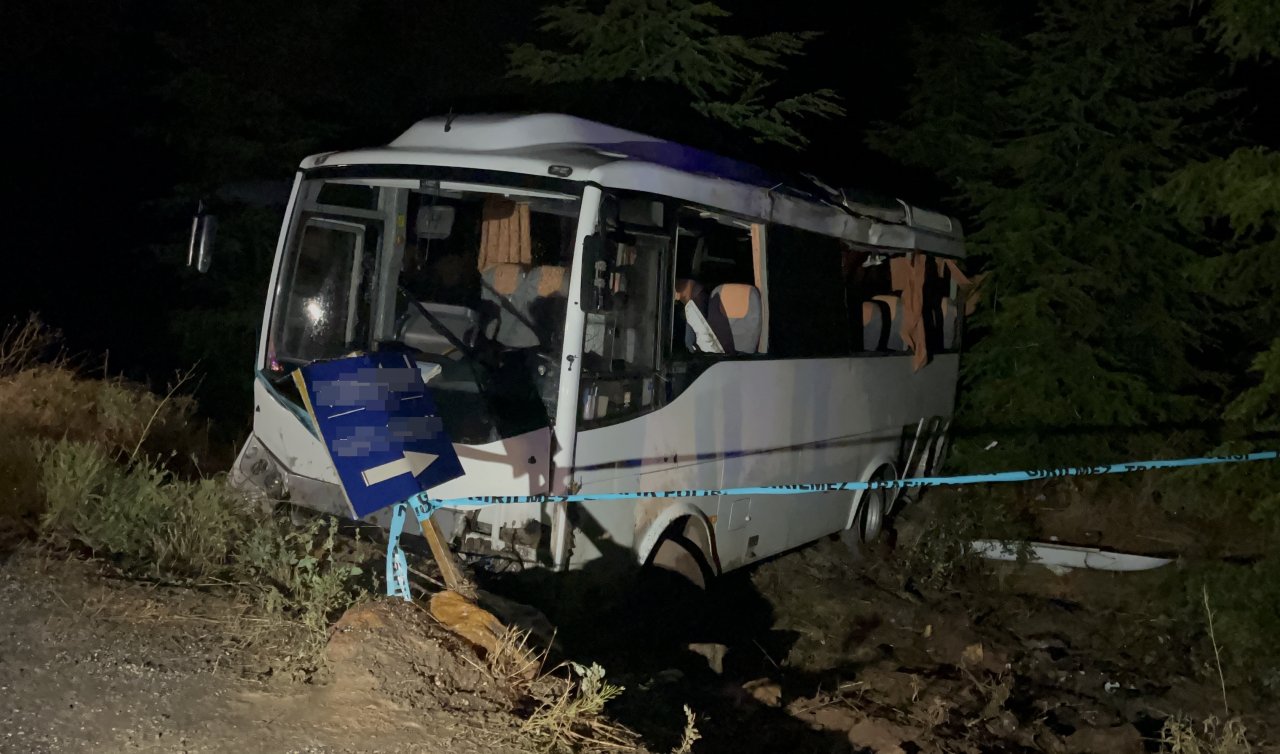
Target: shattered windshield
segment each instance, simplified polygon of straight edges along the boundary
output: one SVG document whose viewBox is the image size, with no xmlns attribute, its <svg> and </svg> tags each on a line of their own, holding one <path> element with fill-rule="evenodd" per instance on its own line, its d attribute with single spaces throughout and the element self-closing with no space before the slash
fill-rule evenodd
<svg viewBox="0 0 1280 754">
<path fill-rule="evenodd" d="M 278 389 L 292 370 L 307 363 L 372 350 L 398 349 L 412 354 L 435 397 L 455 442 L 487 442 L 548 425 L 554 413 L 568 284 L 580 202 L 576 194 L 464 181 L 363 177 L 303 181 L 281 271 L 264 369 Z"/>
</svg>

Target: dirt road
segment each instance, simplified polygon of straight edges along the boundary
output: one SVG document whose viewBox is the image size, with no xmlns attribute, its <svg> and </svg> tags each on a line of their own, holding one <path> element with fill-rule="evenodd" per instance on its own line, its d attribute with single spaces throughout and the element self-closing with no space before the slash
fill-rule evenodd
<svg viewBox="0 0 1280 754">
<path fill-rule="evenodd" d="M 669 752 L 679 744 L 686 704 L 696 713 L 700 734 L 693 752 L 1132 752 L 1157 751 L 1162 721 L 1178 713 L 1201 719 L 1223 711 L 1219 684 L 1172 626 L 1147 619 L 1142 610 L 1143 577 L 1082 573 L 1063 577 L 1012 564 L 966 589 L 932 593 L 908 582 L 892 559 L 853 564 L 837 543 L 825 542 L 725 578 L 699 611 L 713 620 L 689 621 L 673 607 L 643 609 L 615 583 L 538 604 L 558 626 L 556 660 L 598 661 L 626 691 L 606 708 L 611 718 L 635 731 L 644 751 Z M 433 624 L 420 608 L 379 600 L 355 608 L 331 632 L 321 669 L 307 669 L 295 644 L 217 586 L 161 586 L 114 578 L 103 564 L 55 557 L 24 544 L 0 564 L 0 752 L 511 752 L 539 750 L 521 728 L 532 702 L 492 676 L 471 650 Z M 1277 714 L 1247 698 L 1234 698 L 1232 712 L 1243 712 L 1258 751 L 1269 751 Z M 535 598 L 522 581 L 507 579 L 494 586 Z"/>
<path fill-rule="evenodd" d="M 211 590 L 145 585 L 106 578 L 94 564 L 51 560 L 24 548 L 0 567 L 0 751 L 24 754 L 51 752 L 483 752 L 491 754 L 529 750 L 519 742 L 520 719 L 483 670 L 460 661 L 464 649 L 409 606 L 385 605 L 386 621 L 368 609 L 336 630 L 326 652 L 329 668 L 307 679 L 286 656 L 270 657 L 271 641 L 246 649 L 243 638 L 261 631 L 245 608 Z"/>
</svg>

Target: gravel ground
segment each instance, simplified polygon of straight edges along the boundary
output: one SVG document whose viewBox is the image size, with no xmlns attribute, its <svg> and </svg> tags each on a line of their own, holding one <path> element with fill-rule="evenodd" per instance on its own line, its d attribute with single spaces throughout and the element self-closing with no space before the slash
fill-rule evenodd
<svg viewBox="0 0 1280 754">
<path fill-rule="evenodd" d="M 92 564 L 48 559 L 33 550 L 18 550 L 0 568 L 0 752 L 22 754 L 89 752 L 470 752 L 492 754 L 529 749 L 518 740 L 519 720 L 474 667 L 458 662 L 459 648 L 440 636 L 417 637 L 410 644 L 394 639 L 402 625 L 383 625 L 382 633 L 330 644 L 347 647 L 320 678 L 286 673 L 244 648 L 237 629 L 248 625 L 242 607 L 214 593 L 178 588 L 157 587 L 103 577 Z"/>
</svg>

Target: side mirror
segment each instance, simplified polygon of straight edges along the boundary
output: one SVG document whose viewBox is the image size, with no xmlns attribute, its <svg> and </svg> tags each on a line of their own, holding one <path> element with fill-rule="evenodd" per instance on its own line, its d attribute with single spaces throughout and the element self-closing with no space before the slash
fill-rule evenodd
<svg viewBox="0 0 1280 754">
<path fill-rule="evenodd" d="M 606 257 L 606 244 L 604 238 L 597 232 L 583 239 L 583 255 L 580 296 L 583 309 L 588 312 L 597 312 L 606 309 L 606 293 L 609 276 L 609 263 Z"/>
<path fill-rule="evenodd" d="M 206 212 L 202 201 L 193 219 L 188 252 L 188 267 L 194 267 L 200 274 L 208 271 L 211 262 L 212 252 L 217 230 L 217 217 Z"/>
</svg>

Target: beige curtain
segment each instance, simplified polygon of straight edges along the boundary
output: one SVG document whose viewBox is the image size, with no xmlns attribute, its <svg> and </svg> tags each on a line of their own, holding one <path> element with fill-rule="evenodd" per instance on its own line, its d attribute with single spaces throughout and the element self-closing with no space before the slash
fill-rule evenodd
<svg viewBox="0 0 1280 754">
<path fill-rule="evenodd" d="M 974 312 L 981 294 L 981 285 L 986 277 L 987 273 L 976 274 L 971 278 L 963 273 L 954 259 L 940 257 L 937 261 L 938 267 L 938 274 L 942 276 L 949 272 L 952 281 L 956 283 L 962 294 L 965 316 L 971 316 Z"/>
<path fill-rule="evenodd" d="M 913 251 L 902 269 L 904 276 L 902 292 L 903 318 L 900 324 L 904 345 L 913 352 L 912 368 L 915 372 L 924 367 L 928 361 L 926 330 L 923 314 L 924 285 L 927 274 L 927 258 L 922 254 Z"/>
<path fill-rule="evenodd" d="M 489 196 L 485 201 L 482 213 L 482 227 L 480 248 L 477 265 L 481 272 L 500 263 L 513 263 L 527 266 L 532 264 L 532 247 L 530 229 L 530 213 L 528 204 L 520 203 L 498 196 Z"/>
<path fill-rule="evenodd" d="M 760 294 L 761 310 L 761 333 L 758 345 L 758 353 L 767 353 L 769 349 L 769 328 L 770 320 L 769 315 L 767 271 L 765 267 L 766 242 L 763 224 L 753 223 L 750 232 L 754 272 L 754 278 L 755 286 Z"/>
</svg>

